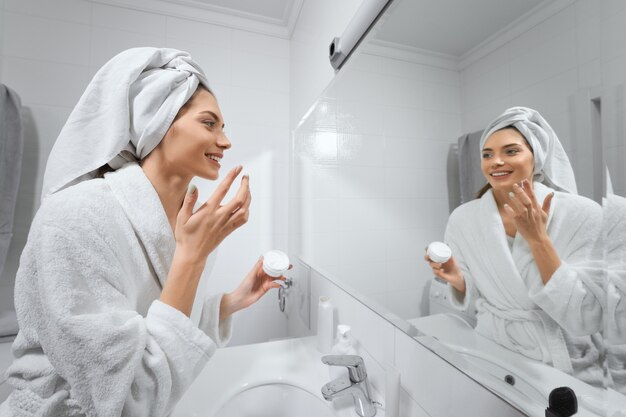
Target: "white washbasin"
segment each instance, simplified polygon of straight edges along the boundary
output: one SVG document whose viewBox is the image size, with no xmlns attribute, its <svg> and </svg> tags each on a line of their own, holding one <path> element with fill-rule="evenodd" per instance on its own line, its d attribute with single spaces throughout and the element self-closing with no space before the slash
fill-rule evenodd
<svg viewBox="0 0 626 417">
<path fill-rule="evenodd" d="M 330 380 L 328 366 L 321 362 L 322 354 L 317 351 L 314 337 L 306 337 L 218 349 L 206 366 L 178 403 L 170 417 L 352 417 L 358 417 L 354 410 L 352 398 L 343 397 L 331 403 L 323 399 L 320 388 Z M 370 383 L 370 391 L 374 400 L 383 403 L 381 396 Z M 379 408 L 375 417 L 385 417 L 384 409 Z"/>
<path fill-rule="evenodd" d="M 300 387 L 288 384 L 276 383 L 260 385 L 248 388 L 233 396 L 215 413 L 214 417 L 226 416 L 231 417 L 307 417 L 311 416 L 322 417 L 335 417 L 335 412 L 330 408 L 329 403 Z"/>
</svg>

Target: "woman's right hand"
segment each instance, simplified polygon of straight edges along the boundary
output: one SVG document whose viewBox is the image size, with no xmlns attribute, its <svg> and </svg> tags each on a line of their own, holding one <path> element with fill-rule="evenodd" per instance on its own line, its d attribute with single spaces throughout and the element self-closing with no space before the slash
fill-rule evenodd
<svg viewBox="0 0 626 417">
<path fill-rule="evenodd" d="M 464 277 L 453 255 L 446 263 L 433 262 L 426 253 L 424 258 L 432 269 L 433 274 L 447 282 L 460 292 L 465 293 L 466 289 Z"/>
<path fill-rule="evenodd" d="M 192 192 L 186 194 L 182 207 L 177 216 L 175 235 L 177 250 L 182 252 L 190 260 L 204 262 L 210 253 L 232 232 L 247 222 L 249 215 L 249 208 L 251 201 L 248 175 L 243 176 L 238 192 L 229 203 L 221 205 L 222 201 L 228 192 L 234 181 L 243 168 L 239 166 L 230 171 L 205 203 L 194 213 L 193 208 L 198 197 L 198 191 L 193 187 Z"/>
</svg>

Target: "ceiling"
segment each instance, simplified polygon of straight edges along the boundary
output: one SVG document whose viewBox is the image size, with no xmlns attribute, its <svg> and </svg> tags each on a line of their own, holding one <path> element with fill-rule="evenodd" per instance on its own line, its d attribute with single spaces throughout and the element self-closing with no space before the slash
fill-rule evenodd
<svg viewBox="0 0 626 417">
<path fill-rule="evenodd" d="M 485 41 L 543 3 L 549 3 L 554 0 L 424 0 L 420 1 L 405 0 L 393 6 L 385 17 L 383 23 L 376 32 L 376 39 L 383 41 L 460 58 Z"/>
</svg>

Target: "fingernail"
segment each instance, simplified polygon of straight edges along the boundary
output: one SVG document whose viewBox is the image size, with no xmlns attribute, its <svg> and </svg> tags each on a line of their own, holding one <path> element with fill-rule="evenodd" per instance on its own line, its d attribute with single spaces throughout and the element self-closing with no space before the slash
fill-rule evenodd
<svg viewBox="0 0 626 417">
<path fill-rule="evenodd" d="M 509 197 L 514 198 L 515 197 L 515 193 L 513 192 L 509 192 Z"/>
<path fill-rule="evenodd" d="M 196 191 L 197 187 L 192 183 L 191 182 L 188 186 L 188 194 L 191 195 Z"/>
<path fill-rule="evenodd" d="M 504 206 L 506 208 L 510 207 L 509 206 L 509 205 L 505 203 Z"/>
<path fill-rule="evenodd" d="M 243 167 L 241 165 L 237 167 L 236 173 L 238 174 L 242 171 Z"/>
</svg>

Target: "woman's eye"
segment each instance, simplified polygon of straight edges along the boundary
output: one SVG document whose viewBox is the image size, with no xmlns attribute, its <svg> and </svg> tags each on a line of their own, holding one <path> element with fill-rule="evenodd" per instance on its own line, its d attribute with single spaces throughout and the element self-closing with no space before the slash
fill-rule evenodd
<svg viewBox="0 0 626 417">
<path fill-rule="evenodd" d="M 216 123 L 216 122 L 211 120 L 207 120 L 203 122 L 205 124 L 210 127 L 214 127 Z"/>
<path fill-rule="evenodd" d="M 492 155 L 489 153 L 483 153 L 482 156 L 483 159 L 489 158 Z"/>
<path fill-rule="evenodd" d="M 507 149 L 507 154 L 510 155 L 514 155 L 520 152 L 518 151 L 520 150 L 514 149 L 509 149 L 508 151 Z"/>
</svg>

